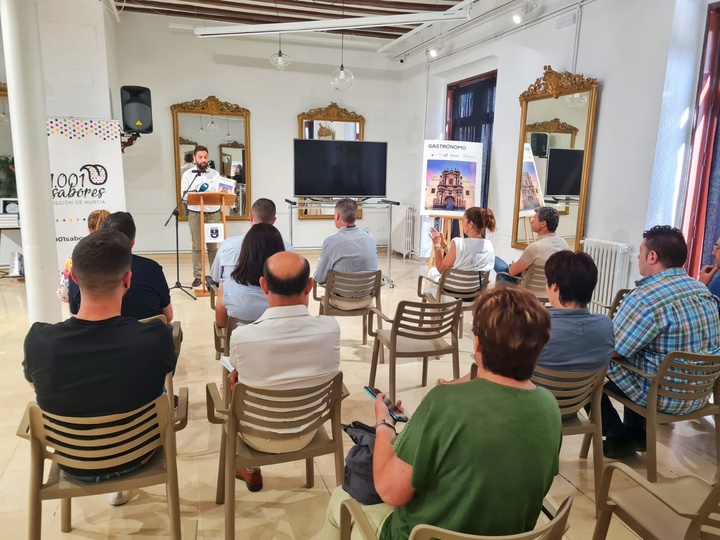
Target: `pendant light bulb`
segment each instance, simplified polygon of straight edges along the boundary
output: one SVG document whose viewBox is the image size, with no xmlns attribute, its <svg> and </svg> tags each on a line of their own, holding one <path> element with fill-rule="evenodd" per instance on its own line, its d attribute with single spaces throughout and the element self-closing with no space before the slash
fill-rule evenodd
<svg viewBox="0 0 720 540">
<path fill-rule="evenodd" d="M 279 70 L 283 70 L 291 64 L 291 59 L 288 55 L 283 53 L 281 49 L 281 35 L 279 35 L 279 48 L 278 52 L 272 55 L 269 60 L 274 67 Z"/>
<path fill-rule="evenodd" d="M 342 92 L 347 91 L 354 85 L 354 76 L 350 70 L 344 67 L 344 34 L 342 34 L 341 41 L 341 63 L 340 68 L 334 71 L 331 76 L 331 85 L 337 90 Z"/>
</svg>

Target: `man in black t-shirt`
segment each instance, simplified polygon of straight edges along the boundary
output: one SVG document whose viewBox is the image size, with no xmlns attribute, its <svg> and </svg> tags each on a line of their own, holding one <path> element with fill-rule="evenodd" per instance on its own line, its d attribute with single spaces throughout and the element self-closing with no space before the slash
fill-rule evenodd
<svg viewBox="0 0 720 540">
<path fill-rule="evenodd" d="M 133 278 L 130 287 L 122 301 L 122 315 L 138 319 L 143 319 L 162 314 L 166 317 L 168 323 L 172 321 L 173 315 L 169 288 L 161 266 L 156 262 L 150 259 L 136 255 L 132 255 L 131 269 Z M 127 236 L 133 247 L 135 242 L 136 226 L 132 215 L 127 212 L 115 212 L 107 217 L 103 222 L 101 229 L 112 229 L 121 232 Z M 81 295 L 79 285 L 71 278 L 68 285 L 68 293 L 70 312 L 76 315 L 81 303 Z"/>
<path fill-rule="evenodd" d="M 72 277 L 83 291 L 83 301 L 76 316 L 58 324 L 34 323 L 25 338 L 23 367 L 26 380 L 34 387 L 38 405 L 46 412 L 67 416 L 98 416 L 129 412 L 146 404 L 162 395 L 165 375 L 176 367 L 172 335 L 167 326 L 159 322 L 144 324 L 120 314 L 123 296 L 131 284 L 131 244 L 125 234 L 112 230 L 100 230 L 82 239 L 73 250 Z M 148 461 L 146 457 L 127 462 L 116 468 L 90 471 L 64 468 L 66 472 L 87 481 L 99 481 L 140 468 Z M 129 499 L 129 491 L 110 495 L 111 504 L 122 504 Z"/>
</svg>

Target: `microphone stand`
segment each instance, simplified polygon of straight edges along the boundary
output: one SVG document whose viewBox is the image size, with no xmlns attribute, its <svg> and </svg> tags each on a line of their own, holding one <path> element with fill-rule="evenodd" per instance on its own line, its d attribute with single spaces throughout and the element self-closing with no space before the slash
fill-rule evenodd
<svg viewBox="0 0 720 540">
<path fill-rule="evenodd" d="M 182 195 L 178 203 L 169 216 L 164 225 L 166 227 L 174 215 L 175 219 L 176 261 L 176 280 L 175 285 L 169 288 L 170 290 L 175 289 L 179 289 L 195 301 L 198 298 L 185 289 L 193 290 L 193 287 L 187 286 L 183 286 L 180 281 L 179 270 L 179 208 L 193 184 L 201 172 L 196 172 L 195 176 L 188 187 Z"/>
</svg>

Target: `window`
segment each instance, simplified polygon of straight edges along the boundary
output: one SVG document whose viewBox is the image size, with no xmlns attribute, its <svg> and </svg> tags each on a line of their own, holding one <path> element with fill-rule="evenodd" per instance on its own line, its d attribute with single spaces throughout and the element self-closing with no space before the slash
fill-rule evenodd
<svg viewBox="0 0 720 540">
<path fill-rule="evenodd" d="M 434 189 L 436 188 L 431 188 L 431 193 L 434 194 L 436 190 Z"/>
<path fill-rule="evenodd" d="M 483 146 L 482 167 L 482 177 L 478 179 L 478 184 L 475 188 L 480 190 L 480 196 L 481 206 L 486 207 L 488 198 L 490 161 L 494 115 L 495 98 L 497 79 L 497 71 L 492 71 L 478 76 L 448 85 L 447 101 L 446 138 L 452 140 L 475 142 L 481 142 Z"/>
</svg>

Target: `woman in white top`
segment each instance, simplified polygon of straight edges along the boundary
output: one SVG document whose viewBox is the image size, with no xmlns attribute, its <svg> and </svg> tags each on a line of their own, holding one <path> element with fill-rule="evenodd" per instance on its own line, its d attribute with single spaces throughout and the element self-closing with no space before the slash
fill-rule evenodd
<svg viewBox="0 0 720 540">
<path fill-rule="evenodd" d="M 264 223 L 256 223 L 250 229 L 243 239 L 241 250 L 236 266 L 230 276 L 224 281 L 219 290 L 215 311 L 216 323 L 219 328 L 223 328 L 227 326 L 228 317 L 232 316 L 244 321 L 254 321 L 262 315 L 268 306 L 267 300 L 259 284 L 259 279 L 262 275 L 264 263 L 271 255 L 284 250 L 284 244 L 281 234 L 273 225 Z"/>
<path fill-rule="evenodd" d="M 477 207 L 470 207 L 464 214 L 461 221 L 462 233 L 467 236 L 453 238 L 449 246 L 442 233 L 433 228 L 430 232 L 435 254 L 435 266 L 430 268 L 427 276 L 437 281 L 445 268 L 452 268 L 482 272 L 493 269 L 495 257 L 494 249 L 490 241 L 484 238 L 486 231 L 495 231 L 496 222 L 493 210 Z M 425 290 L 429 293 L 435 293 L 436 287 L 430 283 Z"/>
</svg>

